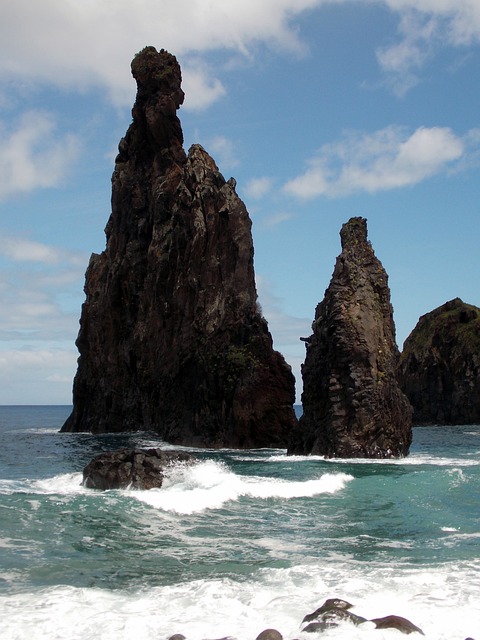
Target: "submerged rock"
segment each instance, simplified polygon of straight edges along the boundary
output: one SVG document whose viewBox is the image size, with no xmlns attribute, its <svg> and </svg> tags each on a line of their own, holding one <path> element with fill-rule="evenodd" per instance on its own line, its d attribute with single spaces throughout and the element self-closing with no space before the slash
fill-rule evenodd
<svg viewBox="0 0 480 640">
<path fill-rule="evenodd" d="M 256 640 L 283 640 L 283 637 L 281 633 L 275 629 L 266 629 L 260 633 L 257 637 Z"/>
<path fill-rule="evenodd" d="M 307 615 L 303 618 L 302 623 L 317 619 L 321 615 L 330 611 L 339 610 L 348 611 L 353 605 L 345 600 L 337 598 L 330 598 L 325 601 L 321 606 L 313 612 Z"/>
<path fill-rule="evenodd" d="M 423 631 L 409 620 L 400 616 L 394 615 L 385 616 L 380 618 L 370 619 L 354 614 L 350 610 L 353 605 L 346 601 L 338 598 L 332 598 L 325 601 L 323 605 L 312 613 L 305 616 L 302 622 L 310 622 L 307 626 L 302 629 L 302 632 L 314 633 L 328 630 L 332 628 L 337 627 L 344 622 L 348 622 L 357 626 L 367 622 L 373 622 L 377 629 L 382 629 L 393 628 L 407 634 L 415 632 L 424 635 Z"/>
<path fill-rule="evenodd" d="M 375 625 L 377 629 L 384 629 L 391 628 L 396 629 L 406 634 L 414 633 L 420 633 L 421 635 L 425 635 L 423 631 L 409 620 L 400 616 L 394 615 L 389 615 L 381 618 L 371 619 L 371 620 Z"/>
<path fill-rule="evenodd" d="M 115 451 L 102 453 L 95 457 L 83 470 L 83 485 L 88 488 L 103 490 L 131 488 L 145 490 L 161 487 L 167 470 L 176 464 L 191 464 L 196 460 L 193 456 L 185 452 L 162 451 L 159 447 L 150 449 L 122 449 Z"/>
<path fill-rule="evenodd" d="M 323 631 L 331 628 L 338 627 L 340 623 L 349 622 L 357 626 L 367 621 L 367 619 L 344 609 L 334 609 L 334 608 L 317 615 L 313 622 L 309 622 L 309 624 L 301 630 L 305 632 L 312 632 Z"/>
<path fill-rule="evenodd" d="M 387 275 L 380 261 L 376 258 L 367 236 L 366 219 L 357 217 L 344 224 L 341 231 L 342 253 L 337 259 L 333 275 L 323 300 L 317 307 L 312 328 L 314 333 L 306 342 L 306 359 L 302 369 L 304 388 L 302 397 L 303 413 L 298 426 L 293 432 L 288 452 L 292 454 L 317 454 L 332 457 L 353 457 L 386 458 L 407 455 L 412 438 L 411 423 L 411 408 L 396 379 L 399 354 L 395 339 L 395 330 Z"/>
<path fill-rule="evenodd" d="M 471 424 L 480 422 L 480 309 L 455 298 L 421 317 L 404 344 L 399 367 L 399 377 L 402 388 L 412 404 L 414 410 L 413 419 L 415 424 Z"/>
<path fill-rule="evenodd" d="M 107 245 L 104 253 L 92 255 L 86 275 L 86 300 L 82 308 L 77 344 L 80 354 L 73 390 L 73 410 L 62 431 L 117 432 L 133 430 L 152 430 L 171 443 L 204 447 L 283 447 L 296 420 L 294 413 L 294 376 L 282 356 L 272 348 L 272 339 L 258 305 L 254 276 L 251 222 L 246 207 L 235 192 L 235 180 L 224 180 L 214 161 L 200 145 L 193 145 L 187 156 L 183 149 L 183 134 L 176 111 L 183 102 L 180 67 L 172 54 L 148 47 L 134 57 L 132 69 L 138 88 L 132 123 L 119 145 L 112 182 L 112 212 L 106 228 Z"/>
<path fill-rule="evenodd" d="M 341 623 L 347 621 L 357 626 L 367 621 L 367 619 L 348 611 L 353 605 L 346 601 L 338 598 L 332 598 L 326 600 L 323 605 L 310 614 L 308 614 L 303 618 L 302 623 L 309 622 L 307 626 L 302 629 L 306 632 L 314 632 L 323 631 L 337 626 Z"/>
</svg>

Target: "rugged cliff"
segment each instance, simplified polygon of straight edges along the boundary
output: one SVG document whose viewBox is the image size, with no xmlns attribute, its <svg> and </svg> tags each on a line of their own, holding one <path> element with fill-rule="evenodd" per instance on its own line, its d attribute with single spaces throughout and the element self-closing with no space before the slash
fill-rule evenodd
<svg viewBox="0 0 480 640">
<path fill-rule="evenodd" d="M 138 87 L 132 123 L 120 144 L 112 181 L 112 212 L 106 228 L 107 245 L 104 253 L 92 255 L 86 275 L 86 300 L 83 306 L 77 343 L 80 354 L 73 392 L 73 412 L 63 427 L 64 431 L 116 432 L 128 430 L 155 430 L 167 441 L 188 445 L 215 447 L 254 447 L 285 446 L 288 433 L 296 422 L 293 411 L 294 379 L 290 368 L 273 346 L 266 322 L 259 311 L 254 276 L 251 223 L 247 210 L 235 191 L 235 180 L 225 181 L 211 157 L 197 144 L 185 155 L 181 125 L 176 113 L 183 101 L 180 66 L 171 54 L 148 47 L 134 57 L 131 68 Z"/>
<path fill-rule="evenodd" d="M 400 362 L 399 375 L 400 382 L 414 409 L 413 421 L 417 424 L 468 424 L 480 422 L 480 309 L 457 298 L 448 302 L 420 318 L 416 326 L 405 342 Z"/>
<path fill-rule="evenodd" d="M 337 259 L 333 275 L 323 301 L 317 307 L 312 327 L 313 335 L 306 340 L 307 352 L 302 371 L 304 389 L 302 397 L 303 415 L 289 445 L 289 453 L 318 454 L 333 457 L 363 457 L 384 458 L 407 455 L 411 441 L 411 407 L 398 386 L 396 375 L 399 355 L 395 340 L 395 331 L 387 275 L 367 239 L 366 219 L 356 217 L 344 224 L 341 231 L 342 253 Z"/>
</svg>

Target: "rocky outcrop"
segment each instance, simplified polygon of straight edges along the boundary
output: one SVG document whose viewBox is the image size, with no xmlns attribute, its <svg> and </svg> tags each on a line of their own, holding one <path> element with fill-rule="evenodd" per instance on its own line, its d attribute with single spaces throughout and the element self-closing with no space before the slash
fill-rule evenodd
<svg viewBox="0 0 480 640">
<path fill-rule="evenodd" d="M 173 55 L 147 46 L 131 63 L 138 88 L 132 123 L 119 145 L 112 182 L 112 212 L 106 228 L 107 245 L 104 253 L 92 255 L 86 275 L 86 300 L 83 306 L 77 343 L 80 354 L 73 392 L 73 411 L 62 431 L 116 432 L 132 430 L 153 430 L 169 442 L 202 447 L 280 447 L 286 444 L 288 433 L 296 422 L 293 410 L 295 377 L 281 355 L 273 350 L 271 335 L 258 307 L 254 276 L 251 220 L 235 189 L 235 180 L 225 180 L 211 157 L 197 144 L 185 155 L 181 127 L 176 112 L 183 101 L 180 67 Z"/>
<path fill-rule="evenodd" d="M 354 606 L 347 601 L 337 598 L 332 598 L 325 601 L 322 606 L 312 613 L 305 616 L 302 622 L 310 622 L 302 630 L 302 632 L 316 633 L 326 631 L 337 627 L 346 622 L 356 626 L 371 622 L 375 624 L 375 628 L 379 629 L 394 628 L 406 634 L 417 633 L 424 635 L 424 632 L 417 626 L 407 619 L 396 615 L 391 615 L 380 618 L 368 619 L 362 616 L 355 614 L 349 610 Z"/>
<path fill-rule="evenodd" d="M 337 627 L 344 622 L 348 622 L 356 626 L 367 622 L 366 618 L 357 615 L 347 610 L 340 608 L 330 608 L 330 609 L 322 612 L 315 617 L 315 621 L 309 622 L 301 631 L 312 633 L 326 630 Z"/>
<path fill-rule="evenodd" d="M 370 619 L 375 625 L 376 629 L 396 629 L 405 634 L 418 633 L 422 635 L 425 635 L 423 631 L 409 620 L 401 616 L 393 615 L 389 615 L 380 618 Z"/>
<path fill-rule="evenodd" d="M 341 231 L 342 253 L 337 259 L 333 275 L 323 301 L 317 307 L 312 327 L 313 335 L 306 342 L 307 354 L 302 370 L 304 389 L 302 397 L 303 413 L 289 447 L 289 454 L 318 454 L 330 457 L 359 457 L 384 458 L 407 455 L 411 441 L 411 407 L 399 387 L 396 377 L 399 355 L 395 340 L 395 331 L 387 275 L 367 239 L 366 219 L 357 217 L 344 224 Z"/>
<path fill-rule="evenodd" d="M 480 422 L 480 309 L 457 298 L 448 302 L 420 318 L 416 326 L 405 342 L 400 362 L 399 377 L 403 391 L 408 397 L 414 409 L 413 419 L 415 424 L 471 424 Z"/>
<path fill-rule="evenodd" d="M 278 630 L 274 629 L 265 629 L 257 636 L 256 640 L 283 640 L 283 636 L 282 635 Z"/>
<path fill-rule="evenodd" d="M 83 485 L 87 488 L 103 490 L 132 488 L 131 489 L 147 490 L 161 487 L 166 474 L 173 465 L 184 464 L 192 464 L 195 460 L 193 456 L 185 452 L 162 451 L 159 447 L 150 449 L 125 449 L 99 454 L 83 469 Z"/>
<path fill-rule="evenodd" d="M 417 633 L 425 636 L 423 631 L 409 620 L 398 615 L 390 615 L 380 618 L 368 619 L 348 611 L 353 605 L 338 598 L 330 598 L 320 607 L 311 614 L 306 615 L 303 619 L 302 624 L 307 621 L 316 620 L 311 622 L 301 629 L 302 633 L 312 633 L 317 634 L 340 627 L 344 628 L 344 637 L 351 637 L 352 625 L 358 626 L 367 623 L 367 628 L 372 626 L 369 622 L 374 624 L 376 629 L 395 629 L 405 634 Z M 285 637 L 275 628 L 264 629 L 255 640 L 281 640 Z M 169 637 L 169 640 L 188 640 L 183 634 L 179 633 Z M 218 640 L 235 640 L 230 635 Z M 470 637 L 465 640 L 472 640 Z"/>
</svg>

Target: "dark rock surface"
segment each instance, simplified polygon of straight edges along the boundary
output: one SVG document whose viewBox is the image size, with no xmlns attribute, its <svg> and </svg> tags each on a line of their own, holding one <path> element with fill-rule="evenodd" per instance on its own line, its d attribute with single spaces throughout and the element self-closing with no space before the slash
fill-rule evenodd
<svg viewBox="0 0 480 640">
<path fill-rule="evenodd" d="M 246 448 L 286 446 L 287 437 L 294 424 L 294 376 L 282 356 L 273 349 L 271 335 L 258 307 L 254 276 L 251 222 L 246 207 L 235 192 L 235 180 L 224 180 L 213 160 L 200 145 L 193 145 L 187 156 L 183 149 L 183 134 L 176 111 L 183 102 L 180 67 L 172 54 L 147 47 L 134 58 L 131 69 L 138 86 L 132 124 L 120 144 L 112 181 L 112 212 L 106 228 L 107 245 L 104 253 L 92 255 L 86 275 L 86 300 L 82 308 L 77 344 L 80 354 L 73 392 L 73 412 L 61 430 L 99 433 L 152 429 L 169 442 L 193 446 Z"/>
<path fill-rule="evenodd" d="M 382 617 L 369 620 L 350 611 L 353 605 L 343 600 L 336 598 L 332 598 L 325 601 L 323 605 L 312 613 L 305 616 L 302 622 L 309 621 L 308 625 L 301 630 L 304 632 L 313 633 L 326 631 L 332 628 L 338 627 L 341 623 L 348 622 L 357 626 L 367 622 L 373 622 L 377 629 L 382 629 L 393 628 L 407 634 L 415 632 L 424 635 L 423 631 L 409 620 L 400 616 L 392 615 Z"/>
<path fill-rule="evenodd" d="M 283 637 L 281 633 L 275 629 L 266 629 L 260 633 L 257 637 L 256 640 L 283 640 Z"/>
<path fill-rule="evenodd" d="M 83 470 L 83 485 L 88 488 L 103 490 L 128 488 L 145 490 L 161 487 L 168 468 L 178 464 L 191 464 L 196 461 L 193 456 L 185 452 L 163 451 L 157 447 L 150 449 L 122 449 L 115 451 L 102 453 L 95 457 Z"/>
<path fill-rule="evenodd" d="M 423 631 L 409 620 L 400 616 L 394 615 L 390 615 L 384 617 L 372 619 L 371 622 L 373 622 L 377 629 L 384 629 L 391 628 L 396 629 L 406 634 L 414 633 L 420 633 L 421 635 L 425 635 Z"/>
<path fill-rule="evenodd" d="M 408 455 L 411 439 L 411 408 L 396 379 L 399 355 L 395 339 L 395 330 L 387 275 L 380 261 L 376 258 L 367 236 L 366 219 L 357 217 L 344 224 L 341 231 L 342 253 L 337 259 L 333 275 L 323 301 L 317 306 L 313 326 L 313 334 L 306 343 L 306 359 L 302 369 L 304 388 L 302 397 L 303 411 L 298 428 L 294 430 L 288 450 L 290 454 L 317 454 L 332 457 L 357 457 L 384 458 Z"/>
<path fill-rule="evenodd" d="M 480 309 L 457 298 L 448 302 L 420 318 L 417 324 L 405 342 L 400 361 L 399 378 L 403 390 L 409 399 L 414 409 L 413 419 L 415 424 L 470 424 L 480 422 Z"/>
<path fill-rule="evenodd" d="M 309 622 L 316 619 L 321 615 L 327 612 L 334 610 L 339 610 L 348 611 L 353 605 L 345 600 L 337 598 L 332 598 L 326 600 L 323 605 L 311 613 L 306 615 L 301 622 Z"/>
<path fill-rule="evenodd" d="M 336 598 L 332 598 L 325 601 L 323 605 L 310 614 L 308 614 L 303 618 L 302 623 L 309 622 L 307 626 L 302 629 L 302 631 L 309 632 L 315 632 L 327 630 L 331 628 L 339 626 L 339 624 L 346 621 L 351 623 L 357 625 L 367 622 L 366 618 L 356 615 L 348 610 L 354 606 L 345 600 Z"/>
</svg>

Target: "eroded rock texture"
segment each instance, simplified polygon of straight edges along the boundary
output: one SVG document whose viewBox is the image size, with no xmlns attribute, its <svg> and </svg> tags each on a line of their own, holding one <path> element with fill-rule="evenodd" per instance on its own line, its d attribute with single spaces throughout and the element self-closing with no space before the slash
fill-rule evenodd
<svg viewBox="0 0 480 640">
<path fill-rule="evenodd" d="M 480 422 L 480 309 L 457 298 L 448 302 L 420 318 L 418 323 L 405 342 L 400 362 L 400 382 L 414 409 L 413 421 L 417 424 L 471 424 Z"/>
<path fill-rule="evenodd" d="M 317 307 L 312 327 L 313 335 L 307 339 L 307 354 L 302 370 L 304 389 L 302 397 L 303 413 L 289 447 L 289 453 L 318 454 L 333 457 L 366 457 L 381 458 L 407 455 L 411 441 L 411 407 L 399 387 L 396 377 L 399 354 L 395 339 L 395 331 L 387 275 L 367 239 L 366 219 L 357 217 L 344 224 L 341 231 L 342 253 L 337 259 L 333 275 L 323 301 Z"/>
<path fill-rule="evenodd" d="M 131 125 L 121 142 L 112 180 L 112 212 L 106 228 L 107 244 L 104 253 L 92 255 L 86 275 L 86 300 L 83 306 L 77 343 L 80 355 L 73 393 L 74 411 L 63 427 L 63 431 L 116 432 L 130 430 L 156 430 L 165 440 L 186 445 L 217 447 L 257 447 L 284 446 L 293 424 L 294 380 L 290 367 L 273 347 L 267 324 L 259 311 L 254 276 L 251 221 L 242 200 L 236 195 L 234 179 L 225 181 L 211 157 L 197 144 L 184 154 L 182 130 L 176 112 L 183 101 L 180 68 L 174 56 L 149 46 L 137 55 L 131 65 L 138 87 Z"/>
<path fill-rule="evenodd" d="M 122 489 L 130 488 L 144 490 L 162 487 L 165 476 L 175 465 L 191 465 L 196 461 L 188 452 L 163 451 L 157 447 L 152 449 L 123 449 L 102 453 L 95 457 L 83 470 L 83 485 L 88 488 L 101 490 Z"/>
</svg>

